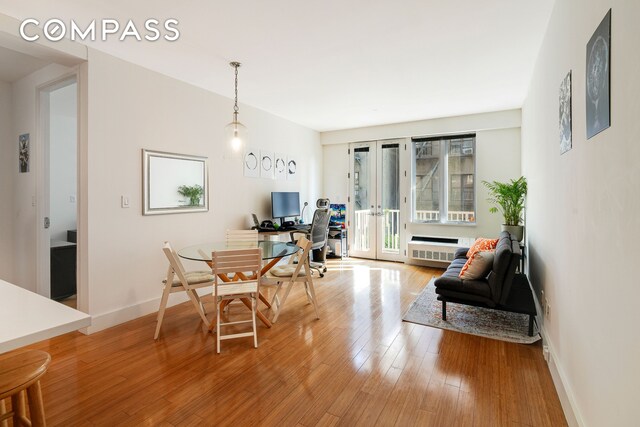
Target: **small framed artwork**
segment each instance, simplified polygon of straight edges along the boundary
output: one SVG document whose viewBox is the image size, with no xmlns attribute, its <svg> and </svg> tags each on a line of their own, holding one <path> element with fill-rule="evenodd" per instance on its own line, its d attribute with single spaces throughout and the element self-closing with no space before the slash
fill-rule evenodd
<svg viewBox="0 0 640 427">
<path fill-rule="evenodd" d="M 274 153 L 271 151 L 261 151 L 260 156 L 261 154 L 260 161 L 260 176 L 263 178 L 274 179 Z"/>
<path fill-rule="evenodd" d="M 250 149 L 246 151 L 244 158 L 244 177 L 259 177 L 260 172 L 259 165 L 259 152 L 256 150 L 250 150 Z"/>
<path fill-rule="evenodd" d="M 276 153 L 274 157 L 275 159 L 274 166 L 275 164 L 275 178 L 278 180 L 285 180 L 287 177 L 287 161 L 286 156 L 280 153 Z"/>
<path fill-rule="evenodd" d="M 293 180 L 296 178 L 297 170 L 297 161 L 296 159 L 292 157 L 288 157 L 287 160 L 287 179 L 289 180 Z"/>
<path fill-rule="evenodd" d="M 610 127 L 610 78 L 611 72 L 610 68 L 611 62 L 611 8 L 600 24 L 587 44 L 586 57 L 586 111 L 587 139 L 591 138 L 606 129 Z"/>
<path fill-rule="evenodd" d="M 571 70 L 563 80 L 560 86 L 559 97 L 559 125 L 560 147 L 560 153 L 564 154 L 572 148 L 572 74 Z"/>
<path fill-rule="evenodd" d="M 24 134 L 19 136 L 19 173 L 28 173 L 30 170 L 30 134 Z"/>
</svg>

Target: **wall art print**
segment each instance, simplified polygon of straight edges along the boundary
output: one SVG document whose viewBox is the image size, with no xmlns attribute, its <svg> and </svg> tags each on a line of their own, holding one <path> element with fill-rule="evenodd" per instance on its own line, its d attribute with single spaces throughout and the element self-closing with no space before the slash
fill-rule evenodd
<svg viewBox="0 0 640 427">
<path fill-rule="evenodd" d="M 572 74 L 571 70 L 563 80 L 560 86 L 559 97 L 559 125 L 560 147 L 560 153 L 564 154 L 572 148 Z"/>
<path fill-rule="evenodd" d="M 276 153 L 274 157 L 275 159 L 275 178 L 278 180 L 285 180 L 287 177 L 287 160 L 286 156 L 280 153 Z"/>
<path fill-rule="evenodd" d="M 243 168 L 244 166 L 244 177 L 260 177 L 260 159 L 259 161 L 260 153 L 256 150 L 249 149 L 245 152 Z"/>
<path fill-rule="evenodd" d="M 298 165 L 297 166 L 297 161 L 296 159 L 292 157 L 288 157 L 287 160 L 287 179 L 290 180 L 294 180 L 296 177 Z"/>
<path fill-rule="evenodd" d="M 273 179 L 274 177 L 275 164 L 274 163 L 274 153 L 271 151 L 261 151 L 260 164 L 261 171 L 260 176 L 264 178 Z"/>
<path fill-rule="evenodd" d="M 611 8 L 600 24 L 587 44 L 586 55 L 586 113 L 587 139 L 592 137 L 610 127 L 610 112 L 611 38 Z"/>
<path fill-rule="evenodd" d="M 19 173 L 28 173 L 30 170 L 30 134 L 24 134 L 19 136 Z"/>
</svg>

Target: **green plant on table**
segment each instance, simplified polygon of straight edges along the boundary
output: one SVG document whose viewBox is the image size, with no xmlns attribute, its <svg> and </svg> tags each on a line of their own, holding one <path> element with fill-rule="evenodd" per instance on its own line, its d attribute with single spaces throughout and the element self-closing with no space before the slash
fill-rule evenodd
<svg viewBox="0 0 640 427">
<path fill-rule="evenodd" d="M 200 206 L 200 200 L 203 194 L 203 187 L 199 185 L 187 186 L 188 185 L 183 185 L 178 188 L 178 193 L 183 196 L 189 198 L 189 206 Z"/>
<path fill-rule="evenodd" d="M 496 205 L 489 210 L 493 213 L 502 212 L 504 219 L 504 224 L 511 226 L 519 226 L 522 220 L 522 213 L 524 209 L 525 198 L 527 193 L 527 180 L 523 176 L 515 180 L 513 179 L 506 183 L 495 181 L 491 182 L 483 181 L 483 184 L 488 188 L 490 196 L 487 200 Z"/>
</svg>

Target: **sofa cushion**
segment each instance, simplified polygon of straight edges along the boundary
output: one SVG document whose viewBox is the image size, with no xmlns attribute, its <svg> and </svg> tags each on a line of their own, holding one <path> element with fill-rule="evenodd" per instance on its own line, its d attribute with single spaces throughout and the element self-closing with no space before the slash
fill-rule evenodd
<svg viewBox="0 0 640 427">
<path fill-rule="evenodd" d="M 489 307 L 495 307 L 496 305 L 491 298 L 484 296 L 467 293 L 463 293 L 441 288 L 436 288 L 436 294 L 439 294 L 438 300 L 446 299 L 450 301 L 458 303 L 473 302 L 480 303 L 484 304 Z"/>
<path fill-rule="evenodd" d="M 492 268 L 493 264 L 494 255 L 493 251 L 479 251 L 474 253 L 472 257 L 467 260 L 459 275 L 461 279 L 469 280 L 482 279 L 486 277 Z"/>
<path fill-rule="evenodd" d="M 495 252 L 492 271 L 488 274 L 488 282 L 491 289 L 493 299 L 496 303 L 500 301 L 505 280 L 508 275 L 512 277 L 515 272 L 515 267 L 520 256 L 519 244 L 512 241 L 509 233 L 505 231 L 501 233 Z"/>
<path fill-rule="evenodd" d="M 495 249 L 498 243 L 499 239 L 478 238 L 471 247 L 466 254 L 467 258 L 471 258 L 475 252 L 482 251 L 486 251 Z"/>
<path fill-rule="evenodd" d="M 462 280 L 453 272 L 449 272 L 449 268 L 443 275 L 436 279 L 434 283 L 437 291 L 439 289 L 444 289 L 457 292 L 462 294 L 466 293 L 481 296 L 487 298 L 491 298 L 491 294 L 488 283 L 484 280 Z"/>
<path fill-rule="evenodd" d="M 457 258 L 459 259 L 454 259 L 450 264 L 447 269 L 442 275 L 445 276 L 458 277 L 462 269 L 466 262 L 466 258 Z"/>
</svg>

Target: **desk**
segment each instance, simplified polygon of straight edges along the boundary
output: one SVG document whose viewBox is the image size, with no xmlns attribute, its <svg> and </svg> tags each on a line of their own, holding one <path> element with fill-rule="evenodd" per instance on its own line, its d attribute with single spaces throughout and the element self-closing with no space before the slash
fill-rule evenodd
<svg viewBox="0 0 640 427">
<path fill-rule="evenodd" d="M 213 251 L 241 249 L 262 248 L 262 259 L 270 261 L 261 269 L 261 275 L 264 275 L 283 258 L 294 254 L 301 249 L 294 244 L 289 242 L 269 241 L 247 242 L 225 242 L 221 241 L 204 243 L 184 248 L 178 251 L 178 256 L 185 259 L 205 262 L 210 265 L 212 260 L 211 255 Z M 257 316 L 267 327 L 271 328 L 271 322 L 257 309 Z M 232 281 L 227 275 L 219 275 L 220 279 L 225 282 Z M 260 300 L 270 307 L 268 300 L 260 293 Z M 251 304 L 248 299 L 244 298 L 240 300 L 251 309 Z M 239 277 L 244 278 L 240 271 Z M 209 329 L 211 330 L 214 323 L 212 323 Z"/>
<path fill-rule="evenodd" d="M 92 317 L 86 314 L 4 281 L 0 280 L 0 353 L 5 352 L 40 341 L 90 326 Z"/>
<path fill-rule="evenodd" d="M 258 230 L 260 236 L 279 236 L 283 234 L 290 234 L 292 243 L 294 241 L 293 234 L 296 233 L 307 233 L 311 230 L 311 225 L 307 225 L 303 228 L 293 229 L 284 229 L 280 228 L 277 230 Z"/>
</svg>

